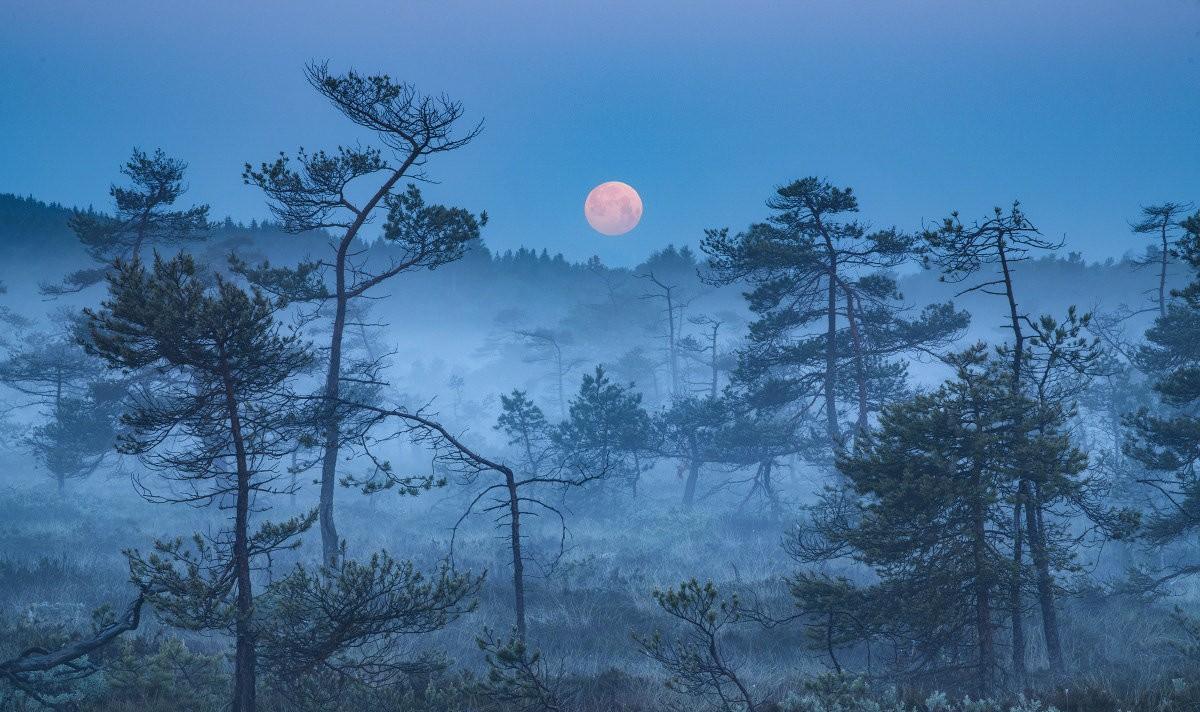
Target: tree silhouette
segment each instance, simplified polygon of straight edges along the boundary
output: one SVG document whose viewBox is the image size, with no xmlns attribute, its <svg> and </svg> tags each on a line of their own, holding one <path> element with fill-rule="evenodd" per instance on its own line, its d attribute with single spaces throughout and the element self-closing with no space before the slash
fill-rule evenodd
<svg viewBox="0 0 1200 712">
<path fill-rule="evenodd" d="M 465 146 L 479 134 L 482 125 L 460 131 L 463 106 L 447 97 L 422 96 L 411 84 L 396 82 L 386 75 L 334 74 L 324 62 L 307 65 L 305 73 L 310 85 L 353 123 L 372 132 L 378 145 L 309 153 L 300 149 L 293 164 L 286 155 L 256 168 L 246 163 L 243 180 L 265 191 L 272 211 L 288 232 L 332 231 L 331 258 L 288 268 L 241 264 L 234 267 L 265 289 L 291 299 L 333 304 L 325 381 L 319 517 L 324 559 L 330 566 L 336 562 L 340 545 L 333 508 L 339 453 L 344 441 L 338 407 L 344 373 L 343 343 L 349 305 L 379 285 L 406 271 L 435 268 L 460 258 L 469 243 L 477 239 L 487 214 L 477 217 L 462 209 L 426 204 L 415 184 L 401 190 L 400 181 L 424 178 L 424 166 L 433 157 Z M 387 264 L 372 267 L 364 257 L 362 228 L 380 211 L 387 213 L 382 236 L 390 250 Z M 357 202 L 349 196 L 360 191 L 368 197 Z"/>
<path fill-rule="evenodd" d="M 120 451 L 137 456 L 168 483 L 164 491 L 141 482 L 142 493 L 153 501 L 209 505 L 233 509 L 228 528 L 214 535 L 196 535 L 189 546 L 179 539 L 156 542 L 152 553 L 129 552 L 131 575 L 167 621 L 186 628 L 232 630 L 236 647 L 232 710 L 253 712 L 256 705 L 256 628 L 252 571 L 257 561 L 292 545 L 296 536 L 313 524 L 312 514 L 276 524 L 264 522 L 255 533 L 249 523 L 257 494 L 287 491 L 279 481 L 278 464 L 293 448 L 302 418 L 298 415 L 290 381 L 313 363 L 309 349 L 293 335 L 283 335 L 273 316 L 278 308 L 260 292 L 247 293 L 218 277 L 210 288 L 190 257 L 182 255 L 168 261 L 157 257 L 148 271 L 138 259 L 119 265 L 110 279 L 109 297 L 98 311 L 85 310 L 91 336 L 82 343 L 111 366 L 149 377 L 133 393 L 120 442 Z"/>
<path fill-rule="evenodd" d="M 208 228 L 208 205 L 201 205 L 181 210 L 173 208 L 186 191 L 184 180 L 187 164 L 167 156 L 160 148 L 149 154 L 135 148 L 130 159 L 120 170 L 131 182 L 127 187 L 112 185 L 109 192 L 113 199 L 114 211 L 111 215 L 75 210 L 68 224 L 97 266 L 78 270 L 66 276 L 61 283 L 42 283 L 42 293 L 52 296 L 76 293 L 103 281 L 115 260 L 129 260 L 141 257 L 143 248 L 151 246 L 167 247 L 205 239 Z"/>
</svg>

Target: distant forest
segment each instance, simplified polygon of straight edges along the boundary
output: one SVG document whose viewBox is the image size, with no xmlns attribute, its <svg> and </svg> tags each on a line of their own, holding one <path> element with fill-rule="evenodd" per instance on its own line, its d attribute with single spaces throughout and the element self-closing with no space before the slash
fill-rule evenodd
<svg viewBox="0 0 1200 712">
<path fill-rule="evenodd" d="M 488 387 L 489 367 L 518 372 L 521 386 L 541 392 L 544 368 L 529 364 L 511 346 L 503 359 L 496 343 L 516 330 L 545 331 L 563 340 L 575 379 L 587 369 L 603 363 L 620 380 L 636 383 L 650 403 L 667 401 L 663 306 L 656 297 L 663 290 L 648 280 L 651 273 L 678 292 L 679 336 L 692 350 L 684 359 L 690 391 L 703 392 L 710 381 L 696 352 L 709 330 L 691 320 L 722 316 L 726 322 L 718 329 L 723 387 L 738 344 L 752 316 L 737 285 L 713 285 L 703 279 L 708 270 L 697 236 L 693 244 L 667 247 L 632 268 L 604 266 L 597 257 L 585 263 L 570 263 L 560 254 L 527 248 L 494 253 L 486 246 L 486 236 L 472 244 L 460 260 L 388 285 L 382 298 L 371 306 L 377 312 L 403 311 L 403 319 L 388 319 L 382 338 L 414 367 L 439 369 L 438 377 L 478 375 L 470 392 L 497 394 L 509 385 L 507 376 Z M 8 290 L 8 304 L 25 303 L 32 314 L 51 313 L 63 304 L 87 304 L 73 295 L 47 301 L 38 290 L 47 275 L 67 274 L 87 262 L 87 254 L 68 224 L 73 208 L 0 193 L 0 257 L 8 267 L 0 275 Z M 1156 244 L 1131 234 L 1130 257 L 1088 263 L 1081 252 L 1059 250 L 1036 256 L 1020 266 L 1025 285 L 1021 307 L 1030 313 L 1053 311 L 1063 300 L 1063 288 L 1070 289 L 1070 302 L 1082 309 L 1105 313 L 1138 310 L 1150 297 L 1157 277 L 1145 262 L 1155 258 Z M 227 218 L 214 223 L 197 252 L 219 266 L 229 254 L 287 266 L 321 253 L 327 238 L 319 234 L 290 235 L 269 219 L 240 225 Z M 898 275 L 898 283 L 907 305 L 927 304 L 954 298 L 957 289 L 938 280 L 938 273 L 909 264 Z M 1005 335 L 1002 305 L 970 293 L 956 301 L 974 315 L 964 340 L 998 341 Z M 429 397 L 446 396 L 453 391 L 417 372 L 405 387 Z M 386 263 L 391 248 L 384 239 L 358 246 L 373 262 Z M 1182 286 L 1188 277 L 1185 267 L 1173 262 L 1167 276 L 1169 288 Z M 1128 324 L 1131 330 L 1147 328 L 1153 319 L 1141 312 Z"/>
</svg>

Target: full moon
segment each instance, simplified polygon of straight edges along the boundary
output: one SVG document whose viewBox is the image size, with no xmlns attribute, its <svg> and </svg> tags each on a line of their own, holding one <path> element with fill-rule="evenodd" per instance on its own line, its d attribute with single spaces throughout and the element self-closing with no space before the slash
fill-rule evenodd
<svg viewBox="0 0 1200 712">
<path fill-rule="evenodd" d="M 605 235 L 612 236 L 625 234 L 638 225 L 643 212 L 642 201 L 636 190 L 626 183 L 615 181 L 609 181 L 596 186 L 587 196 L 584 207 L 584 213 L 590 225 L 597 231 Z"/>
</svg>

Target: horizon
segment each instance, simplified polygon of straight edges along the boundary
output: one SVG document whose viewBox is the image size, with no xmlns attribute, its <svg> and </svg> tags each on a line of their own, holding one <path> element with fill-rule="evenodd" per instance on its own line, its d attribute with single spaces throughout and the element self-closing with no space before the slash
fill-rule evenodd
<svg viewBox="0 0 1200 712">
<path fill-rule="evenodd" d="M 697 264 L 701 265 L 708 259 L 697 243 L 678 243 L 672 242 L 647 248 L 648 252 L 631 262 L 620 264 L 607 261 L 599 255 L 573 257 L 560 250 L 551 250 L 549 246 L 518 244 L 514 246 L 494 247 L 484 234 L 480 239 L 480 245 L 494 258 L 526 251 L 540 257 L 545 254 L 554 259 L 562 258 L 571 266 L 582 266 L 597 258 L 606 269 L 633 270 L 658 255 L 674 250 L 678 252 L 689 251 L 695 258 Z M 1069 249 L 1069 245 L 1064 245 L 1062 249 L 1035 256 L 1032 261 L 1069 262 L 1078 257 L 1088 266 L 1110 266 L 1115 264 L 1132 263 L 1154 253 L 1156 246 L 1152 241 L 1145 241 L 1131 246 L 1123 255 L 1110 255 L 1095 259 L 1081 251 Z M 234 228 L 248 230 L 269 228 L 284 234 L 274 216 L 262 219 L 252 218 L 247 221 L 237 220 L 230 216 L 223 216 L 210 222 L 217 230 L 230 223 Z M 45 200 L 33 195 L 23 195 L 0 191 L 0 199 L 9 198 L 24 201 L 31 200 L 47 208 L 71 211 L 94 211 L 101 214 L 106 212 L 102 207 L 70 205 L 57 201 Z M 904 265 L 894 273 L 906 277 L 931 270 L 917 265 Z"/>
</svg>

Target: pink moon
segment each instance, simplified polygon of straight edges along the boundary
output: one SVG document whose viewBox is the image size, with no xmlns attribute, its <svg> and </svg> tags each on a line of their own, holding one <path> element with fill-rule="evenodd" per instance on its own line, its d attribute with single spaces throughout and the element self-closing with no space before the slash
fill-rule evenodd
<svg viewBox="0 0 1200 712">
<path fill-rule="evenodd" d="M 584 207 L 584 213 L 591 227 L 604 235 L 613 236 L 625 234 L 638 225 L 643 213 L 642 201 L 636 190 L 626 183 L 615 181 L 609 181 L 596 186 L 587 196 Z"/>
</svg>

